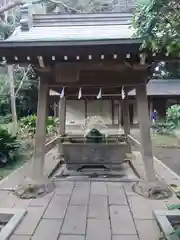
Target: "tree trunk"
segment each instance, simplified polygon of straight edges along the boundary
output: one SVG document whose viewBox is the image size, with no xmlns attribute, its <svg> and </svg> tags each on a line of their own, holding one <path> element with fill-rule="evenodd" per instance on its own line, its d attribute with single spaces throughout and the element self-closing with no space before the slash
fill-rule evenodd
<svg viewBox="0 0 180 240">
<path fill-rule="evenodd" d="M 17 119 L 16 104 L 16 100 L 14 86 L 14 80 L 13 69 L 13 65 L 8 65 L 8 78 L 10 90 L 11 104 L 12 121 L 13 123 L 13 133 L 16 134 L 17 130 L 18 122 L 17 124 Z"/>
<path fill-rule="evenodd" d="M 13 2 L 3 6 L 0 8 L 0 14 L 4 13 L 4 12 L 16 7 L 17 6 L 23 4 L 23 1 L 22 0 L 18 0 L 18 1 Z"/>
</svg>

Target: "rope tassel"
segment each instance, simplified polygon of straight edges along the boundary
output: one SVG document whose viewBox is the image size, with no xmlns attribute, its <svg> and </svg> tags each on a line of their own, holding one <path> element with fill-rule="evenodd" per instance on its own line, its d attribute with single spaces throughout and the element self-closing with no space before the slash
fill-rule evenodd
<svg viewBox="0 0 180 240">
<path fill-rule="evenodd" d="M 122 87 L 121 94 L 122 99 L 126 98 L 125 97 L 124 87 Z"/>
<path fill-rule="evenodd" d="M 64 88 L 63 86 L 60 96 L 60 98 L 63 98 L 65 93 L 64 92 Z"/>
<path fill-rule="evenodd" d="M 82 90 L 83 89 L 79 88 L 78 99 L 81 99 L 82 97 Z"/>
<path fill-rule="evenodd" d="M 97 96 L 97 99 L 100 99 L 102 96 L 102 87 L 101 89 L 100 87 L 99 92 Z"/>
</svg>

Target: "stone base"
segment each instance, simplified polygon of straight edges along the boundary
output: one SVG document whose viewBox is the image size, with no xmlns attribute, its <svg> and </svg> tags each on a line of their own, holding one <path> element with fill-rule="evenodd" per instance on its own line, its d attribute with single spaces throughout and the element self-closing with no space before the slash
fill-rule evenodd
<svg viewBox="0 0 180 240">
<path fill-rule="evenodd" d="M 159 200 L 166 199 L 172 197 L 173 193 L 172 192 L 166 183 L 162 182 L 158 180 L 156 181 L 151 182 L 149 181 L 140 181 L 136 183 L 132 186 L 132 190 L 136 193 L 144 197 L 154 200 Z"/>
<path fill-rule="evenodd" d="M 14 194 L 22 199 L 27 199 L 36 198 L 39 196 L 40 196 L 44 195 L 53 191 L 55 187 L 54 183 L 52 181 L 48 179 L 44 179 L 36 181 L 32 179 L 26 178 L 23 184 L 19 185 L 17 189 L 15 189 Z"/>
</svg>

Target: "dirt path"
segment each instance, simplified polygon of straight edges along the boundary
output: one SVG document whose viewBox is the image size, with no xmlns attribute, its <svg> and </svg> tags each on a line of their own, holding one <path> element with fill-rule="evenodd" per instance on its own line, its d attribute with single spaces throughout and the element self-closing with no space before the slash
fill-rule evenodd
<svg viewBox="0 0 180 240">
<path fill-rule="evenodd" d="M 179 175 L 180 175 L 180 148 L 170 148 L 158 147 L 153 144 L 153 150 L 154 156 L 155 156 L 170 168 Z M 134 131 L 133 129 L 132 135 L 137 138 L 138 142 L 140 139 L 139 132 L 138 130 Z"/>
<path fill-rule="evenodd" d="M 153 151 L 155 156 L 164 163 L 175 172 L 179 175 L 180 175 L 180 149 L 165 148 L 159 147 L 153 147 Z"/>
</svg>

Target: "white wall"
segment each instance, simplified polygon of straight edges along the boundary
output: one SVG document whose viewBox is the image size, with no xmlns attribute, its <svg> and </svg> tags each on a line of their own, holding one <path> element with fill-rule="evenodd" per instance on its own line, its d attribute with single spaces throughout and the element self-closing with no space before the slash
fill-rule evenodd
<svg viewBox="0 0 180 240">
<path fill-rule="evenodd" d="M 66 124 L 69 125 L 76 125 L 83 124 L 85 119 L 85 107 L 84 100 L 67 100 L 66 103 Z"/>
<path fill-rule="evenodd" d="M 79 125 L 84 123 L 85 117 L 85 101 L 83 100 L 67 100 L 66 103 L 66 124 L 69 125 Z M 105 124 L 112 124 L 112 109 L 111 101 L 109 100 L 91 100 L 93 101 L 88 100 L 87 103 L 87 116 L 101 116 L 104 120 Z"/>
<path fill-rule="evenodd" d="M 104 120 L 105 124 L 112 124 L 112 109 L 111 101 L 109 100 L 94 100 L 90 101 L 91 100 L 87 101 L 87 116 L 101 116 Z"/>
<path fill-rule="evenodd" d="M 105 124 L 112 124 L 112 104 L 111 100 L 105 100 L 99 99 L 101 100 L 88 100 L 87 103 L 87 116 L 101 116 L 104 120 Z M 69 125 L 80 125 L 84 123 L 85 117 L 85 101 L 83 100 L 67 100 L 66 103 L 66 124 Z M 119 115 L 118 107 L 119 101 L 115 100 L 114 103 L 114 124 L 118 124 L 118 113 Z M 135 100 L 132 100 L 131 103 L 133 103 L 133 108 L 134 116 L 133 123 L 137 123 L 138 121 L 136 104 Z"/>
<path fill-rule="evenodd" d="M 105 124 L 112 124 L 112 104 L 111 100 L 104 100 L 100 99 L 102 100 L 88 100 L 87 103 L 87 116 L 101 116 L 104 120 Z M 79 125 L 84 123 L 85 117 L 85 101 L 83 100 L 67 100 L 66 103 L 66 124 L 69 125 Z M 118 107 L 118 101 L 114 101 L 114 124 L 118 124 L 118 112 L 119 114 Z M 115 106 L 116 104 L 116 108 Z"/>
</svg>

